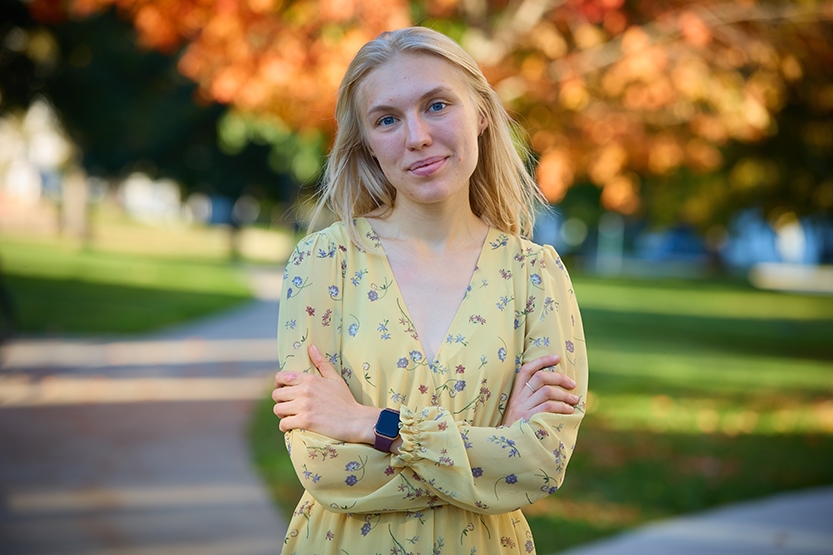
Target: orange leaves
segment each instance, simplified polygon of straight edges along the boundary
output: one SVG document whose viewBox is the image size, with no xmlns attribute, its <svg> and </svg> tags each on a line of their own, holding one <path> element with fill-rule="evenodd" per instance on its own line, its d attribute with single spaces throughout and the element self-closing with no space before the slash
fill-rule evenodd
<svg viewBox="0 0 833 555">
<path fill-rule="evenodd" d="M 185 48 L 178 66 L 180 72 L 200 85 L 197 97 L 231 105 L 256 113 L 276 115 L 292 129 L 318 128 L 330 129 L 337 85 L 350 59 L 362 44 L 384 30 L 409 25 L 408 6 L 404 0 L 297 0 L 290 3 L 278 0 L 70 0 L 67 10 L 74 15 L 87 15 L 115 4 L 122 15 L 132 20 L 142 46 L 170 54 L 184 44 Z M 43 13 L 43 19 L 54 18 L 54 0 L 33 0 L 32 13 Z"/>
<path fill-rule="evenodd" d="M 248 7 L 253 12 L 259 14 L 266 14 L 279 8 L 282 2 L 279 0 L 247 0 Z"/>
<path fill-rule="evenodd" d="M 590 100 L 590 95 L 582 80 L 578 79 L 572 79 L 562 83 L 559 99 L 560 105 L 569 110 L 578 111 L 586 107 Z"/>
<path fill-rule="evenodd" d="M 648 167 L 654 174 L 665 175 L 672 173 L 681 165 L 684 160 L 684 152 L 679 144 L 676 136 L 669 131 L 662 132 L 652 139 L 648 151 Z"/>
<path fill-rule="evenodd" d="M 560 58 L 566 54 L 568 49 L 568 45 L 562 34 L 555 25 L 547 21 L 543 21 L 536 26 L 530 34 L 528 38 L 534 47 L 545 55 L 548 59 L 556 59 Z"/>
<path fill-rule="evenodd" d="M 679 15 L 678 23 L 683 35 L 687 41 L 696 47 L 702 48 L 708 45 L 712 38 L 711 32 L 708 27 L 694 10 L 685 10 Z"/>
<path fill-rule="evenodd" d="M 599 186 L 604 207 L 627 214 L 639 211 L 641 190 L 651 185 L 651 175 L 671 179 L 684 166 L 695 173 L 720 171 L 725 161 L 721 149 L 732 142 L 755 143 L 778 131 L 779 114 L 789 102 L 804 102 L 819 120 L 803 123 L 799 139 L 809 148 L 825 151 L 833 141 L 828 119 L 833 110 L 833 48 L 823 38 L 831 33 L 832 2 L 685 0 L 673 4 L 642 0 L 567 0 L 563 2 L 488 0 L 122 0 L 30 0 L 29 9 L 41 21 L 54 22 L 69 14 L 76 18 L 113 6 L 136 26 L 142 46 L 170 53 L 180 48 L 179 72 L 198 83 L 197 100 L 220 102 L 264 119 L 279 120 L 286 130 L 331 137 L 337 86 L 349 61 L 361 45 L 381 31 L 411 25 L 411 12 L 425 17 L 419 22 L 452 33 L 473 55 L 509 107 L 530 130 L 534 150 L 540 158 L 537 174 L 543 193 L 557 203 L 575 182 L 589 181 Z M 735 189 L 751 172 L 743 165 L 734 174 Z"/>
<path fill-rule="evenodd" d="M 641 203 L 639 195 L 639 182 L 635 174 L 629 174 L 627 175 L 619 175 L 612 179 L 604 187 L 600 199 L 602 204 L 607 210 L 621 213 L 627 215 L 635 214 L 639 210 Z"/>
<path fill-rule="evenodd" d="M 601 148 L 591 155 L 587 168 L 587 172 L 591 180 L 597 185 L 601 186 L 608 182 L 618 175 L 623 170 L 628 159 L 628 154 L 624 146 L 618 143 L 611 143 Z"/>
<path fill-rule="evenodd" d="M 329 130 L 338 82 L 348 62 L 359 46 L 384 29 L 387 23 L 403 21 L 404 4 L 400 2 L 382 8 L 377 0 L 351 0 L 346 2 L 299 0 L 282 11 L 280 2 L 272 2 L 271 7 L 279 12 L 265 13 L 263 4 L 241 4 L 233 11 L 220 15 L 215 12 L 206 20 L 203 31 L 189 46 L 180 63 L 182 73 L 194 80 L 216 101 L 231 104 L 252 112 L 276 115 L 293 129 L 322 128 Z M 362 19 L 362 24 L 358 26 L 354 19 Z"/>
<path fill-rule="evenodd" d="M 532 46 L 552 60 L 545 74 L 553 83 L 557 94 L 537 83 L 532 86 L 524 71 L 518 74 L 525 82 L 512 84 L 521 92 L 516 104 L 527 107 L 531 119 L 538 102 L 551 106 L 554 95 L 560 108 L 552 116 L 553 124 L 566 139 L 573 157 L 571 166 L 575 180 L 587 179 L 601 187 L 603 205 L 627 214 L 638 208 L 639 181 L 630 177 L 641 175 L 673 176 L 684 165 L 696 173 L 719 171 L 725 162 L 720 148 L 730 141 L 754 143 L 778 131 L 774 122 L 787 102 L 788 88 L 807 81 L 810 70 L 822 83 L 829 82 L 831 53 L 807 61 L 807 49 L 818 49 L 822 25 L 830 32 L 824 5 L 809 6 L 785 1 L 775 3 L 689 2 L 675 9 L 639 2 L 618 8 L 631 25 L 617 36 L 601 16 L 588 17 L 588 5 L 603 3 L 575 0 L 566 7 L 549 13 L 536 28 L 542 31 L 539 39 L 527 38 L 523 43 L 525 55 Z M 542 129 L 533 133 L 533 146 L 543 154 L 541 164 L 548 164 L 540 173 L 551 198 L 562 196 L 564 180 L 555 179 L 557 164 L 538 147 L 551 148 Z M 806 99 L 821 112 L 833 111 L 833 86 L 814 86 Z"/>
<path fill-rule="evenodd" d="M 134 16 L 134 24 L 139 34 L 141 46 L 151 49 L 155 49 L 165 53 L 172 53 L 180 41 L 180 36 L 174 22 L 170 17 L 157 7 L 152 5 L 144 5 L 137 10 Z"/>
<path fill-rule="evenodd" d="M 537 168 L 537 179 L 542 192 L 549 202 L 556 203 L 562 199 L 573 182 L 574 176 L 574 169 L 570 153 L 564 149 L 559 148 L 547 152 L 541 159 Z"/>
<path fill-rule="evenodd" d="M 322 18 L 328 20 L 335 22 L 342 22 L 348 20 L 356 15 L 357 3 L 355 0 L 322 0 L 319 4 L 319 8 Z"/>
<path fill-rule="evenodd" d="M 209 87 L 209 91 L 214 99 L 222 103 L 229 103 L 236 98 L 238 93 L 249 80 L 249 75 L 243 68 L 232 66 L 221 69 L 214 77 Z M 243 102 L 242 97 L 239 101 Z M 246 107 L 251 109 L 251 106 Z"/>
<path fill-rule="evenodd" d="M 686 146 L 686 158 L 688 166 L 697 171 L 703 172 L 714 171 L 723 165 L 723 157 L 720 151 L 714 146 L 705 140 L 698 138 L 691 138 Z"/>
</svg>

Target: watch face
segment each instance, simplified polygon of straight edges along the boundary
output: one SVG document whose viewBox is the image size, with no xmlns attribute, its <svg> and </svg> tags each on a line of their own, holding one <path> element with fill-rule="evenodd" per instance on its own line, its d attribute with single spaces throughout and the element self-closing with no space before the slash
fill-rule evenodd
<svg viewBox="0 0 833 555">
<path fill-rule="evenodd" d="M 375 430 L 378 434 L 392 438 L 396 437 L 399 433 L 399 414 L 389 409 L 384 409 L 380 415 Z"/>
</svg>

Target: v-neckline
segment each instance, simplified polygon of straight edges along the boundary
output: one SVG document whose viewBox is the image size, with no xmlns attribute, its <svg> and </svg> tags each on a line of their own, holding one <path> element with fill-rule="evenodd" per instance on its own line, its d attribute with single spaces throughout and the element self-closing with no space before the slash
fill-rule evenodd
<svg viewBox="0 0 833 555">
<path fill-rule="evenodd" d="M 416 335 L 416 340 L 421 354 L 427 358 L 422 338 L 424 337 L 416 327 L 410 311 L 388 257 L 381 239 L 367 218 L 361 217 L 356 220 L 362 220 L 374 238 L 373 245 L 378 254 L 382 257 L 390 275 L 395 292 L 402 305 L 400 309 L 413 327 Z M 475 275 L 480 268 L 486 247 L 494 230 L 493 226 L 488 226 L 487 232 L 484 237 L 478 256 L 469 279 L 460 299 L 456 310 L 449 324 L 437 349 L 429 363 L 431 367 L 439 361 L 439 356 L 447 342 L 446 338 L 455 328 L 464 304 L 472 288 Z"/>
</svg>

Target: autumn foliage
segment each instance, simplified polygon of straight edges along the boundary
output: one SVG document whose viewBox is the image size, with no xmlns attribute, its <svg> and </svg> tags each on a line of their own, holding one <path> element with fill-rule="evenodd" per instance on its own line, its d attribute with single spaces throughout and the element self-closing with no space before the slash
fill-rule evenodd
<svg viewBox="0 0 833 555">
<path fill-rule="evenodd" d="M 516 0 L 295 0 L 32 0 L 30 12 L 44 22 L 81 17 L 113 6 L 134 24 L 142 47 L 180 54 L 179 72 L 198 83 L 198 101 L 226 103 L 238 111 L 277 118 L 283 125 L 300 132 L 315 130 L 332 135 L 336 87 L 349 60 L 362 44 L 384 30 L 414 24 L 430 25 L 454 37 L 475 57 L 499 93 L 526 128 L 538 160 L 537 174 L 542 190 L 551 201 L 558 202 L 575 182 L 591 182 L 600 188 L 603 207 L 630 215 L 644 208 L 646 182 L 660 182 L 684 168 L 689 175 L 726 174 L 718 186 L 712 186 L 707 206 L 698 206 L 698 192 L 679 204 L 682 217 L 695 223 L 708 220 L 714 203 L 732 196 L 779 190 L 779 204 L 833 209 L 833 169 L 815 169 L 801 199 L 789 192 L 801 162 L 769 160 L 743 151 L 726 159 L 731 146 L 764 143 L 779 134 L 779 117 L 791 103 L 802 106 L 795 134 L 810 154 L 824 160 L 833 149 L 833 2 L 731 1 Z"/>
</svg>

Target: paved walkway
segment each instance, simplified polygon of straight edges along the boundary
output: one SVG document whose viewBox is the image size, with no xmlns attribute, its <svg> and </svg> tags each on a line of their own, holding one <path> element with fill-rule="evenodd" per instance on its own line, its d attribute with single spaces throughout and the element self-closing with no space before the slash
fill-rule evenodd
<svg viewBox="0 0 833 555">
<path fill-rule="evenodd" d="M 286 528 L 249 461 L 246 430 L 253 403 L 267 395 L 275 367 L 275 336 L 280 273 L 262 271 L 251 274 L 261 299 L 227 314 L 133 340 L 17 340 L 0 351 L 0 552 L 4 555 L 253 555 L 278 554 Z"/>
<path fill-rule="evenodd" d="M 559 553 L 561 555 L 833 555 L 833 487 L 822 488 L 781 494 L 755 501 L 733 505 L 703 513 L 657 523 L 613 538 Z"/>
</svg>

